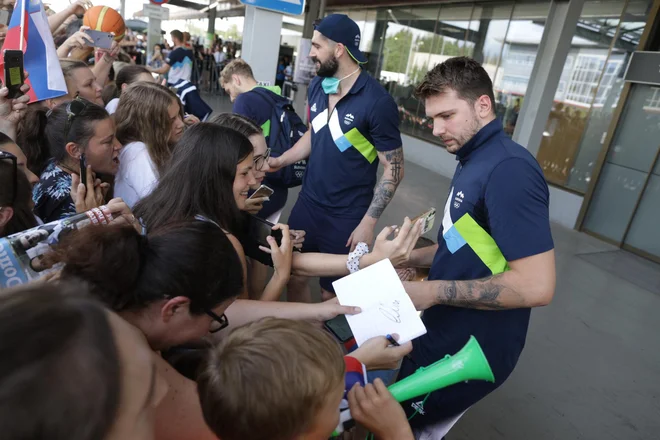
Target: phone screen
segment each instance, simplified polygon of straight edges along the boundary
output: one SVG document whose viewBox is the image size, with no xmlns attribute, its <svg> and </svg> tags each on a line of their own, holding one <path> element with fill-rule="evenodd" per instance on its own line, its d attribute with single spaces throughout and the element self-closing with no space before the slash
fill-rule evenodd
<svg viewBox="0 0 660 440">
<path fill-rule="evenodd" d="M 353 335 L 349 325 L 344 315 L 340 315 L 325 322 L 324 325 L 340 342 L 344 343 L 353 338 Z"/>
<path fill-rule="evenodd" d="M 24 82 L 23 61 L 23 52 L 19 50 L 5 50 L 3 54 L 5 69 L 4 82 L 9 91 L 7 98 L 12 99 L 16 98 L 22 95 L 22 93 L 20 89 Z"/>
<path fill-rule="evenodd" d="M 9 82 L 8 82 L 10 86 L 20 85 L 22 81 L 21 72 L 21 71 L 20 67 L 10 67 L 9 70 Z"/>
<path fill-rule="evenodd" d="M 413 225 L 419 220 L 423 218 L 424 222 L 422 229 L 422 234 L 425 234 L 433 228 L 436 212 L 436 208 L 431 208 L 430 210 L 416 217 L 411 221 Z"/>
<path fill-rule="evenodd" d="M 267 236 L 273 236 L 276 241 L 278 246 L 280 246 L 282 241 L 282 230 L 272 230 L 273 224 L 270 223 L 255 216 L 251 216 L 251 220 L 250 235 L 256 240 L 259 245 L 266 247 L 270 247 L 267 240 Z"/>
</svg>

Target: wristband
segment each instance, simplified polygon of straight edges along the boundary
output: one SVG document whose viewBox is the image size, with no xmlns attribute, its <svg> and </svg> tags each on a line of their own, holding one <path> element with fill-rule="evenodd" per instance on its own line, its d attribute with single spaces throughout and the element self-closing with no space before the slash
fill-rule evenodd
<svg viewBox="0 0 660 440">
<path fill-rule="evenodd" d="M 85 213 L 88 217 L 92 223 L 95 226 L 99 224 L 99 221 L 95 214 L 91 211 L 86 211 Z"/>
<path fill-rule="evenodd" d="M 101 224 L 106 225 L 108 224 L 108 221 L 101 210 L 98 208 L 93 208 L 92 211 L 96 216 Z"/>
<path fill-rule="evenodd" d="M 351 274 L 358 272 L 360 269 L 359 264 L 361 257 L 369 253 L 369 249 L 367 244 L 363 242 L 359 242 L 354 251 L 348 255 L 347 266 L 348 269 Z"/>
<path fill-rule="evenodd" d="M 112 214 L 108 207 L 105 205 L 103 205 L 98 208 L 102 211 L 102 212 L 106 219 L 107 219 L 108 223 L 111 223 L 114 219 Z"/>
</svg>

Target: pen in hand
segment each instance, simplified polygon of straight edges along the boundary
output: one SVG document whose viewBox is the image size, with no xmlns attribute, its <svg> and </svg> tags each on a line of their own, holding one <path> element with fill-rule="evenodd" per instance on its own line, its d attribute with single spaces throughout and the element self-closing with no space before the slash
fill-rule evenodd
<svg viewBox="0 0 660 440">
<path fill-rule="evenodd" d="M 390 343 L 390 344 L 396 347 L 400 346 L 400 344 L 396 341 L 392 335 L 388 334 L 387 336 L 386 334 L 386 338 Z M 421 366 L 415 362 L 410 354 L 406 354 L 405 357 L 409 360 L 418 368 Z"/>
</svg>

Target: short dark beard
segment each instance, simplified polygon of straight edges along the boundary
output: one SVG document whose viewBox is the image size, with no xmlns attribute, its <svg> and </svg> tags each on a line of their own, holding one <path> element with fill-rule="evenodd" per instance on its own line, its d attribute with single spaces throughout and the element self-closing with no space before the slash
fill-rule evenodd
<svg viewBox="0 0 660 440">
<path fill-rule="evenodd" d="M 337 58 L 334 56 L 325 62 L 321 63 L 317 72 L 318 76 L 326 78 L 334 77 L 337 72 L 339 67 Z M 320 61 L 316 58 L 313 58 L 313 61 L 318 62 Z"/>
</svg>

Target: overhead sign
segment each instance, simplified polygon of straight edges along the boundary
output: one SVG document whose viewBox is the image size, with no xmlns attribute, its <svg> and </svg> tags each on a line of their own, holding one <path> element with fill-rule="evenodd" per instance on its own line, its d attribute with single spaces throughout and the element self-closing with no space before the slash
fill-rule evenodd
<svg viewBox="0 0 660 440">
<path fill-rule="evenodd" d="M 624 77 L 624 81 L 654 85 L 660 85 L 660 52 L 655 52 L 637 51 L 632 54 L 627 70 Z"/>
<path fill-rule="evenodd" d="M 144 4 L 142 13 L 144 17 L 162 20 L 169 20 L 169 9 L 164 7 L 150 4 Z"/>
<path fill-rule="evenodd" d="M 161 5 L 165 4 L 169 2 L 169 0 L 149 0 L 150 2 L 151 3 L 157 5 Z"/>
<path fill-rule="evenodd" d="M 304 12 L 305 0 L 240 0 L 240 2 L 246 5 L 265 9 L 276 12 L 294 15 L 302 15 Z"/>
</svg>

